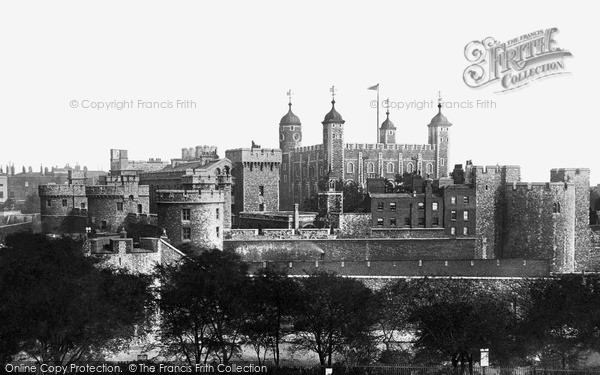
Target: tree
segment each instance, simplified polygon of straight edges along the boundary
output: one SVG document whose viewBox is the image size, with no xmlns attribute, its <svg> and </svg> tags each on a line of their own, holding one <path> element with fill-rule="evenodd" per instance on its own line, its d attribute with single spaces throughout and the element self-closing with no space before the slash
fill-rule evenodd
<svg viewBox="0 0 600 375">
<path fill-rule="evenodd" d="M 122 270 L 100 269 L 96 260 L 83 254 L 80 243 L 67 238 L 49 239 L 45 236 L 20 233 L 7 237 L 6 242 L 7 248 L 0 250 L 0 328 L 0 335 L 3 360 L 7 360 L 17 352 L 24 351 L 38 361 L 64 364 L 83 359 L 100 359 L 103 352 L 122 350 L 146 325 L 151 309 L 152 295 L 149 288 L 151 278 L 141 275 L 134 275 Z"/>
<path fill-rule="evenodd" d="M 450 360 L 456 370 L 459 364 L 462 374 L 468 364 L 471 375 L 474 361 L 481 347 L 490 349 L 492 363 L 505 364 L 509 359 L 514 349 L 514 328 L 516 324 L 516 317 L 512 310 L 510 301 L 504 297 L 501 291 L 491 286 L 485 286 L 475 281 L 446 279 L 442 280 L 425 279 L 412 283 L 410 294 L 413 299 L 413 306 L 409 311 L 408 322 L 414 325 L 416 341 L 417 359 L 424 358 L 428 361 L 435 360 Z"/>
<path fill-rule="evenodd" d="M 529 354 L 538 356 L 544 365 L 551 366 L 558 364 L 564 369 L 577 363 L 580 357 L 585 351 L 597 348 L 600 343 L 600 276 L 593 274 L 586 275 L 563 275 L 558 278 L 536 280 L 528 282 L 529 290 L 529 300 L 525 309 L 523 322 L 521 326 L 521 338 L 527 346 Z"/>
<path fill-rule="evenodd" d="M 359 281 L 339 276 L 333 273 L 323 272 L 317 272 L 300 281 L 300 292 L 301 302 L 294 313 L 294 323 L 295 337 L 292 342 L 299 348 L 314 351 L 318 356 L 322 366 L 331 366 L 334 353 L 343 353 L 350 348 L 357 348 L 365 343 L 372 344 L 366 337 L 370 335 L 375 321 L 373 311 L 373 293 Z"/>
<path fill-rule="evenodd" d="M 410 332 L 413 326 L 408 322 L 410 308 L 414 298 L 411 294 L 410 283 L 404 280 L 400 280 L 394 283 L 388 284 L 376 292 L 375 296 L 377 301 L 376 306 L 377 327 L 380 334 L 380 340 L 385 345 L 385 349 L 382 354 L 383 362 L 395 362 L 397 358 L 407 359 L 408 354 L 396 345 L 395 339 L 398 335 Z"/>
<path fill-rule="evenodd" d="M 344 183 L 340 180 L 337 186 L 342 186 L 341 190 L 343 193 L 343 212 L 347 213 L 360 212 L 364 211 L 365 196 L 360 188 L 356 183 L 352 181 L 348 181 Z"/>
<path fill-rule="evenodd" d="M 291 317 L 294 310 L 298 305 L 298 285 L 296 281 L 287 277 L 285 270 L 271 267 L 261 269 L 255 273 L 248 295 L 248 315 L 244 330 L 246 338 L 246 343 L 251 344 L 255 350 L 259 364 L 265 359 L 267 351 L 271 350 L 274 363 L 278 365 L 280 358 L 280 345 L 282 338 L 291 332 Z M 263 355 L 261 359 L 261 350 Z"/>
<path fill-rule="evenodd" d="M 159 304 L 161 312 L 160 335 L 169 354 L 182 353 L 188 363 L 206 363 L 209 355 L 213 354 L 226 364 L 239 349 L 241 340 L 241 331 L 246 319 L 247 307 L 246 291 L 248 287 L 247 267 L 235 253 L 213 250 L 195 255 L 191 255 L 178 264 L 157 267 L 156 275 L 160 281 L 160 300 Z"/>
</svg>

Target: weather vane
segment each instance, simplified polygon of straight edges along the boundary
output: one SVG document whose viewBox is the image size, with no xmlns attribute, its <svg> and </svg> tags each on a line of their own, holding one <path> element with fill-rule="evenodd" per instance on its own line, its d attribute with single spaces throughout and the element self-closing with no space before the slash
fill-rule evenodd
<svg viewBox="0 0 600 375">
<path fill-rule="evenodd" d="M 438 91 L 438 103 L 441 104 L 442 102 L 441 91 Z"/>
<path fill-rule="evenodd" d="M 334 93 L 338 90 L 336 90 L 334 85 L 332 85 L 332 88 L 331 86 L 330 91 L 332 96 L 332 100 L 336 99 L 334 98 L 336 94 Z"/>
<path fill-rule="evenodd" d="M 289 104 L 291 104 L 292 96 L 292 91 L 290 88 L 287 93 L 287 95 L 289 98 Z"/>
</svg>

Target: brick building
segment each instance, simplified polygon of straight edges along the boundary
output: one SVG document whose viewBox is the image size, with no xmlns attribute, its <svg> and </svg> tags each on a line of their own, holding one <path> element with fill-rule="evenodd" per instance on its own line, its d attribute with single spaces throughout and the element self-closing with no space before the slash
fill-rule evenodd
<svg viewBox="0 0 600 375">
<path fill-rule="evenodd" d="M 407 144 L 396 144 L 396 128 L 387 114 L 386 120 L 380 126 L 378 143 L 370 144 L 352 144 L 344 143 L 344 127 L 346 122 L 336 108 L 333 99 L 331 110 L 326 114 L 322 123 L 323 129 L 323 144 L 302 147 L 302 125 L 299 117 L 292 112 L 292 105 L 290 100 L 288 113 L 282 117 L 279 126 L 280 147 L 282 151 L 282 163 L 280 185 L 281 209 L 289 210 L 296 203 L 303 204 L 304 200 L 317 194 L 319 180 L 326 179 L 353 181 L 364 188 L 367 178 L 380 177 L 392 179 L 398 174 L 415 172 L 420 175 L 434 179 L 447 176 L 448 172 L 449 136 L 449 129 L 452 125 L 441 112 L 441 103 L 437 113 L 428 124 L 428 143 L 419 145 Z"/>
</svg>

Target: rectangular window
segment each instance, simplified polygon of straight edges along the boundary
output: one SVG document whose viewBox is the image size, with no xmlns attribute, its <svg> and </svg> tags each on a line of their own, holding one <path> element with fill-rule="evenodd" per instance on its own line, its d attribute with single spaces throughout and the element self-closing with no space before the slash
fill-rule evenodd
<svg viewBox="0 0 600 375">
<path fill-rule="evenodd" d="M 411 224 L 411 219 L 408 217 L 407 216 L 404 220 L 404 225 L 406 226 L 410 226 Z"/>
<path fill-rule="evenodd" d="M 432 220 L 432 225 L 435 226 L 439 226 L 439 218 L 437 217 L 433 217 Z"/>
<path fill-rule="evenodd" d="M 396 227 L 397 223 L 396 225 L 396 219 L 395 217 L 391 217 L 389 222 L 391 227 Z"/>
<path fill-rule="evenodd" d="M 466 205 L 470 204 L 469 203 L 469 196 L 464 196 L 463 199 L 463 203 Z"/>
<path fill-rule="evenodd" d="M 220 219 L 220 212 L 219 208 L 216 208 L 216 219 Z"/>
<path fill-rule="evenodd" d="M 456 204 L 456 196 L 452 196 L 451 198 L 451 202 L 450 203 L 452 204 Z"/>
<path fill-rule="evenodd" d="M 432 205 L 432 211 L 438 211 L 438 204 L 437 202 L 433 202 Z"/>
<path fill-rule="evenodd" d="M 218 239 L 220 236 L 220 228 L 218 227 L 216 227 L 216 235 Z"/>
<path fill-rule="evenodd" d="M 143 212 L 143 208 L 142 204 L 138 204 L 137 207 L 137 212 L 141 214 Z"/>
<path fill-rule="evenodd" d="M 450 233 L 451 235 L 455 235 L 456 233 L 456 228 L 454 227 L 449 228 L 451 229 Z"/>
<path fill-rule="evenodd" d="M 425 226 L 425 219 L 424 217 L 420 217 L 419 219 L 418 217 L 418 225 L 421 226 Z"/>
<path fill-rule="evenodd" d="M 391 211 L 395 211 L 396 209 L 396 204 L 395 202 L 391 202 L 390 205 L 390 209 Z"/>
<path fill-rule="evenodd" d="M 182 228 L 182 239 L 185 240 L 191 240 L 191 228 L 187 227 L 183 227 L 185 228 Z"/>
<path fill-rule="evenodd" d="M 383 226 L 384 222 L 383 218 L 377 218 L 377 226 Z"/>
<path fill-rule="evenodd" d="M 264 203 L 260 203 L 259 206 L 259 211 L 265 211 L 265 208 Z"/>
<path fill-rule="evenodd" d="M 62 205 L 63 207 L 67 207 L 68 206 L 68 202 L 67 199 L 62 199 Z"/>
<path fill-rule="evenodd" d="M 377 207 L 378 211 L 383 211 L 384 207 L 384 203 L 385 202 L 381 201 L 377 203 L 379 204 L 378 205 Z"/>
<path fill-rule="evenodd" d="M 106 220 L 102 220 L 101 223 L 101 228 L 102 230 L 106 230 L 107 228 L 107 222 Z"/>
<path fill-rule="evenodd" d="M 80 206 L 81 209 L 85 209 L 86 208 L 86 204 L 85 203 L 81 203 Z"/>
<path fill-rule="evenodd" d="M 119 211 L 123 211 L 123 202 L 117 202 L 117 210 Z"/>
<path fill-rule="evenodd" d="M 463 227 L 463 235 L 468 235 L 469 233 L 468 227 Z"/>
<path fill-rule="evenodd" d="M 264 196 L 264 186 L 260 185 L 262 186 L 259 186 L 259 194 L 260 196 Z"/>
<path fill-rule="evenodd" d="M 25 185 L 23 186 L 28 187 L 29 187 L 29 182 L 27 181 L 25 181 Z"/>
<path fill-rule="evenodd" d="M 451 220 L 457 220 L 457 211 L 453 210 L 451 212 Z"/>
<path fill-rule="evenodd" d="M 46 205 L 47 203 L 47 207 L 51 207 L 52 203 L 51 205 L 51 200 L 47 200 Z"/>
<path fill-rule="evenodd" d="M 0 199 L 3 199 L 4 197 L 4 192 L 0 191 Z"/>
<path fill-rule="evenodd" d="M 468 221 L 469 219 L 469 212 L 467 211 L 463 211 L 463 221 Z"/>
<path fill-rule="evenodd" d="M 189 221 L 191 216 L 191 210 L 189 209 L 182 209 L 182 220 L 185 221 Z"/>
</svg>

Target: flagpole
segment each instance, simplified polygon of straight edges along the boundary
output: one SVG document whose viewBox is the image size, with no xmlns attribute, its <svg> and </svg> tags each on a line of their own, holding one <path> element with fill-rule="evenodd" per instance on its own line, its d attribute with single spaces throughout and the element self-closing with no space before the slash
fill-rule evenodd
<svg viewBox="0 0 600 375">
<path fill-rule="evenodd" d="M 377 114 L 376 133 L 376 143 L 378 143 L 379 139 L 379 110 L 380 106 L 379 95 L 379 84 L 377 84 Z"/>
</svg>

